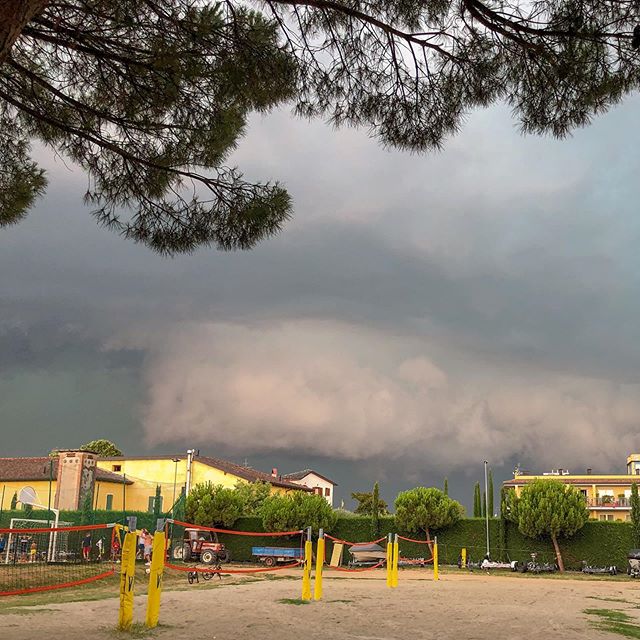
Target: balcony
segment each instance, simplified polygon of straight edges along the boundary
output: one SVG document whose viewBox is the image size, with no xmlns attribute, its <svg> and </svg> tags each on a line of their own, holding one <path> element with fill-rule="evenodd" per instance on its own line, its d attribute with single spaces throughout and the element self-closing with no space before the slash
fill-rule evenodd
<svg viewBox="0 0 640 640">
<path fill-rule="evenodd" d="M 631 509 L 630 498 L 627 498 L 600 497 L 595 499 L 587 499 L 587 504 L 589 508 L 596 509 Z"/>
</svg>

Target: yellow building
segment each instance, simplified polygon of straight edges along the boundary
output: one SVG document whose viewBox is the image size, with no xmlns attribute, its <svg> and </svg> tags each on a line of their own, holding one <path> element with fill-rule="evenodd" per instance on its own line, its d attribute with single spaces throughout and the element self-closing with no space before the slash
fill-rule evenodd
<svg viewBox="0 0 640 640">
<path fill-rule="evenodd" d="M 263 481 L 272 484 L 272 492 L 313 491 L 313 489 L 295 484 L 278 475 L 276 470 L 270 474 L 215 458 L 199 455 L 192 451 L 186 454 L 170 455 L 97 458 L 93 505 L 94 509 L 118 511 L 153 511 L 157 487 L 160 487 L 160 512 L 167 512 L 183 492 L 199 484 L 209 482 L 232 488 L 239 482 Z M 46 457 L 31 458 L 0 458 L 0 510 L 9 508 L 14 494 L 19 494 L 21 489 L 29 486 L 36 492 L 37 504 L 54 506 L 57 488 L 58 460 L 53 458 L 50 483 L 50 459 Z"/>
<path fill-rule="evenodd" d="M 640 454 L 630 454 L 627 459 L 627 474 L 613 474 L 597 475 L 591 473 L 591 469 L 587 469 L 587 473 L 579 475 L 571 474 L 566 470 L 560 469 L 538 475 L 516 470 L 513 479 L 503 483 L 505 487 L 514 488 L 518 496 L 525 485 L 537 479 L 554 479 L 575 487 L 586 497 L 591 519 L 624 521 L 629 520 L 631 510 L 630 499 L 632 483 L 637 482 L 640 486 L 640 463 Z"/>
<path fill-rule="evenodd" d="M 0 511 L 9 509 L 14 496 L 18 496 L 21 490 L 30 487 L 35 494 L 35 502 L 42 507 L 54 507 L 56 503 L 58 468 L 59 459 L 46 457 L 23 457 L 19 458 L 0 458 Z M 120 476 L 103 469 L 97 468 L 95 474 L 94 497 L 118 494 L 122 495 L 124 485 L 125 489 L 132 484 Z"/>
</svg>

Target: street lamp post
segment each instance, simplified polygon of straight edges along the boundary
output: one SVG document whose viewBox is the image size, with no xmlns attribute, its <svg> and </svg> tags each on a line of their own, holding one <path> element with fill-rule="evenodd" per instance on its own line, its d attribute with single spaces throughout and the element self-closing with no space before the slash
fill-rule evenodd
<svg viewBox="0 0 640 640">
<path fill-rule="evenodd" d="M 486 551 L 488 557 L 490 553 L 489 528 L 489 519 L 488 496 L 488 492 L 487 469 L 488 461 L 484 459 L 484 472 L 485 494 L 485 510 L 486 532 Z"/>
</svg>

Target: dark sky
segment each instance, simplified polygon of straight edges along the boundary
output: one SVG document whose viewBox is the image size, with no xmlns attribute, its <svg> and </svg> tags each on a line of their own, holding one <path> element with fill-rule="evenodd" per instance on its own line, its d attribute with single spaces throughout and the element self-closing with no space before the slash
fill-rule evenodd
<svg viewBox="0 0 640 640">
<path fill-rule="evenodd" d="M 0 231 L 0 455 L 40 455 L 55 447 L 72 447 L 96 437 L 110 437 L 130 454 L 183 451 L 193 445 L 210 454 L 285 472 L 310 466 L 340 482 L 340 498 L 380 480 L 383 494 L 389 501 L 402 489 L 449 479 L 450 493 L 468 505 L 486 457 L 500 480 L 508 478 L 516 462 L 539 472 L 552 467 L 623 472 L 626 454 L 639 448 L 640 283 L 638 265 L 640 162 L 636 139 L 638 100 L 634 98 L 566 141 L 520 136 L 506 109 L 498 108 L 472 114 L 462 133 L 449 141 L 443 152 L 418 156 L 381 149 L 363 133 L 294 120 L 284 111 L 254 119 L 233 160 L 252 178 L 282 180 L 295 199 L 295 217 L 282 234 L 248 253 L 223 254 L 210 249 L 168 260 L 98 228 L 82 201 L 87 178 L 43 150 L 36 155 L 49 172 L 50 189 L 23 224 Z"/>
</svg>

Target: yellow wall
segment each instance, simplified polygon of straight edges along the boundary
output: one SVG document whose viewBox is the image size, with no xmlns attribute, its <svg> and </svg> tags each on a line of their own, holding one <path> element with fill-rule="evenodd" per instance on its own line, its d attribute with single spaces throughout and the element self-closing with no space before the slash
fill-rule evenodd
<svg viewBox="0 0 640 640">
<path fill-rule="evenodd" d="M 48 504 L 49 486 L 48 480 L 44 481 L 0 481 L 0 500 L 2 500 L 0 507 L 4 510 L 9 510 L 14 493 L 19 494 L 20 490 L 27 486 L 32 487 L 36 492 L 38 501 L 45 506 Z M 51 506 L 54 506 L 55 496 L 55 488 L 56 484 L 54 480 L 52 483 Z M 2 499 L 2 494 L 4 486 L 4 499 Z"/>
<path fill-rule="evenodd" d="M 1 502 L 0 507 L 3 511 L 10 509 L 11 501 L 13 497 L 14 493 L 19 494 L 20 490 L 27 486 L 33 488 L 36 492 L 38 503 L 45 507 L 49 504 L 49 480 L 37 480 L 35 481 L 0 481 L 0 498 Z M 105 509 L 106 505 L 106 494 L 114 494 L 113 510 L 122 509 L 122 487 L 117 484 L 109 482 L 97 481 L 94 493 L 94 507 L 97 498 L 97 509 Z M 55 498 L 57 483 L 55 479 L 51 483 L 51 506 L 55 506 Z M 4 499 L 2 500 L 2 492 L 4 486 Z M 18 502 L 18 508 L 22 507 Z"/>
<path fill-rule="evenodd" d="M 125 475 L 134 484 L 126 486 L 126 510 L 147 511 L 149 506 L 149 498 L 155 496 L 156 486 L 160 484 L 163 500 L 161 510 L 167 512 L 174 503 L 174 476 L 175 478 L 175 498 L 178 499 L 181 494 L 182 487 L 186 485 L 186 474 L 187 460 L 183 459 L 176 463 L 169 459 L 124 459 L 120 460 L 98 460 L 97 465 L 104 470 Z M 234 488 L 238 482 L 244 482 L 242 478 L 202 463 L 195 458 L 192 464 L 191 487 L 209 482 L 229 488 Z M 123 510 L 121 489 L 113 496 L 113 510 Z M 98 499 L 98 508 L 105 509 L 106 495 L 102 495 L 102 487 Z M 273 487 L 273 493 L 286 493 L 293 491 L 283 488 Z M 116 471 L 118 465 L 120 470 Z"/>
<path fill-rule="evenodd" d="M 155 496 L 157 484 L 161 487 L 162 504 L 161 511 L 167 512 L 174 503 L 174 476 L 175 478 L 175 499 L 180 498 L 182 487 L 186 485 L 186 458 L 175 463 L 170 459 L 129 459 L 98 461 L 97 466 L 104 470 L 124 475 L 133 484 L 125 484 L 123 493 L 123 485 L 113 482 L 97 481 L 94 494 L 94 507 L 100 510 L 107 509 L 107 495 L 112 495 L 111 510 L 116 511 L 123 511 L 126 506 L 126 511 L 148 511 L 150 498 Z M 244 480 L 239 477 L 204 464 L 195 458 L 192 465 L 192 487 L 207 482 L 232 488 Z M 24 486 L 30 486 L 36 491 L 39 502 L 46 507 L 48 503 L 49 481 L 24 481 L 0 482 L 0 498 L 2 493 L 2 485 L 6 486 L 2 509 L 9 509 L 14 492 L 18 493 Z M 288 493 L 292 490 L 273 486 L 272 493 Z M 51 506 L 55 503 L 56 480 L 52 484 Z M 120 471 L 115 471 L 115 466 L 120 466 Z"/>
</svg>

